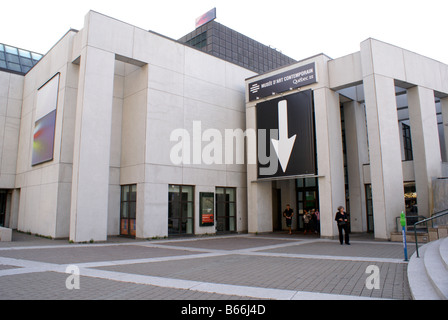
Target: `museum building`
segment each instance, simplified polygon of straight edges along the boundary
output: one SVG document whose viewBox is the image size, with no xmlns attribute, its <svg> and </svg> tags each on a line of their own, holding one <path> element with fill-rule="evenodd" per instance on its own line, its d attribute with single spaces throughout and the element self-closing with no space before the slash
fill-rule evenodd
<svg viewBox="0 0 448 320">
<path fill-rule="evenodd" d="M 297 61 L 217 23 L 214 17 L 180 40 L 174 40 L 90 10 L 81 30 L 69 30 L 44 56 L 0 43 L 0 225 L 25 232 L 80 242 L 106 240 L 107 236 L 120 235 L 142 238 L 240 232 L 256 233 L 283 230 L 286 226 L 281 214 L 287 203 L 294 209 L 293 229 L 299 231 L 304 229 L 302 217 L 305 210 L 317 209 L 320 213 L 320 236 L 333 239 L 338 232 L 333 216 L 340 205 L 350 214 L 350 232 L 373 232 L 376 239 L 388 239 L 397 226 L 395 218 L 417 205 L 419 215 L 428 216 L 434 212 L 433 182 L 448 177 L 448 65 L 374 39 L 361 42 L 359 51 L 335 60 L 323 54 Z"/>
</svg>

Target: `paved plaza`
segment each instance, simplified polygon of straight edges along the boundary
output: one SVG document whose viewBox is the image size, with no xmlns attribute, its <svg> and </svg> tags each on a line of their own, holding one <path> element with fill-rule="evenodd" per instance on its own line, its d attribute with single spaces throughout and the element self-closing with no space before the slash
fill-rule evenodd
<svg viewBox="0 0 448 320">
<path fill-rule="evenodd" d="M 51 240 L 14 232 L 13 241 L 0 243 L 0 300 L 35 299 L 96 299 L 107 300 L 112 299 L 203 300 L 276 299 L 280 300 L 381 299 L 410 300 L 411 296 L 407 279 L 407 262 L 403 261 L 403 248 L 401 243 L 376 241 L 364 235 L 352 235 L 350 246 L 342 245 L 336 240 L 321 239 L 315 236 L 293 235 L 274 233 L 255 235 L 248 234 L 151 240 L 147 241 L 112 237 L 105 243 L 71 244 L 64 240 Z M 409 244 L 409 256 L 414 252 L 415 246 Z M 378 286 L 372 288 L 373 281 L 378 280 Z"/>
</svg>

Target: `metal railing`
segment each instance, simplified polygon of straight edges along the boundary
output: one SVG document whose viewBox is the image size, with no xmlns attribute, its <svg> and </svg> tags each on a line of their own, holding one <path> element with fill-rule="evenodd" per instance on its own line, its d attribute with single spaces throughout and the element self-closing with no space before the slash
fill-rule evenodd
<svg viewBox="0 0 448 320">
<path fill-rule="evenodd" d="M 419 225 L 425 223 L 427 227 L 427 222 L 431 221 L 432 227 L 434 227 L 434 220 L 441 218 L 441 217 L 448 216 L 448 209 L 443 211 L 434 214 L 434 215 L 429 218 L 424 219 L 415 223 L 414 224 L 414 232 L 415 238 L 416 250 L 417 258 L 419 258 L 418 244 L 417 233 L 417 225 Z"/>
<path fill-rule="evenodd" d="M 425 216 L 407 214 L 406 217 L 406 232 L 410 232 L 414 231 L 414 223 L 422 220 L 426 218 Z M 402 228 L 400 224 L 400 217 L 398 216 L 395 221 L 396 225 L 396 230 L 399 234 L 400 233 L 402 232 Z M 427 226 L 425 225 L 426 226 L 421 226 L 417 228 L 418 233 L 419 232 L 427 232 Z"/>
</svg>

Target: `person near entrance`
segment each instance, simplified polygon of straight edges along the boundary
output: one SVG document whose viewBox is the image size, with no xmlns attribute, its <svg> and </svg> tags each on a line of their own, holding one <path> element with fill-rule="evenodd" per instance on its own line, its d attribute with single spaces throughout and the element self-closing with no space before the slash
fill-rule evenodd
<svg viewBox="0 0 448 320">
<path fill-rule="evenodd" d="M 304 234 L 308 233 L 307 232 L 311 233 L 311 229 L 312 219 L 311 213 L 307 210 L 305 208 L 303 216 L 304 226 Z"/>
<path fill-rule="evenodd" d="M 292 234 L 291 230 L 292 218 L 294 214 L 292 209 L 288 203 L 286 206 L 286 209 L 284 210 L 283 215 L 286 219 L 286 225 L 289 229 L 289 234 Z"/>
<path fill-rule="evenodd" d="M 312 208 L 311 213 L 313 225 L 312 229 L 313 229 L 315 234 L 321 233 L 320 232 L 320 214 L 318 210 Z"/>
<path fill-rule="evenodd" d="M 345 243 L 346 245 L 350 245 L 349 241 L 348 224 L 348 217 L 345 211 L 344 212 L 344 207 L 340 206 L 339 206 L 335 217 L 335 221 L 337 222 L 339 234 L 339 239 L 341 246 L 343 243 L 344 238 L 342 233 L 344 232 L 345 236 Z"/>
</svg>

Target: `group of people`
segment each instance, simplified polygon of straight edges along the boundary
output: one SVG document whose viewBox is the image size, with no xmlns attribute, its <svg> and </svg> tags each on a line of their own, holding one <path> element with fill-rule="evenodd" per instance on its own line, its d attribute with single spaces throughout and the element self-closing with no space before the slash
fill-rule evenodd
<svg viewBox="0 0 448 320">
<path fill-rule="evenodd" d="M 318 210 L 314 209 L 309 210 L 309 211 L 305 209 L 302 217 L 304 224 L 304 235 L 308 232 L 317 234 L 320 230 L 320 214 Z M 291 227 L 292 222 L 292 218 L 294 214 L 293 210 L 288 203 L 286 206 L 286 210 L 282 213 L 286 220 L 286 225 L 289 229 L 289 234 L 292 234 Z"/>
<path fill-rule="evenodd" d="M 335 216 L 335 220 L 337 223 L 339 235 L 339 239 L 341 246 L 345 242 L 346 245 L 350 245 L 349 241 L 348 214 L 344 211 L 344 207 L 340 206 L 337 211 Z M 317 234 L 320 230 L 320 215 L 319 211 L 315 209 L 311 209 L 310 211 L 304 210 L 303 216 L 304 228 L 304 234 L 313 232 Z M 293 209 L 287 203 L 285 211 L 282 213 L 286 220 L 286 225 L 289 229 L 289 234 L 292 234 L 291 228 L 293 215 L 294 215 Z"/>
</svg>

